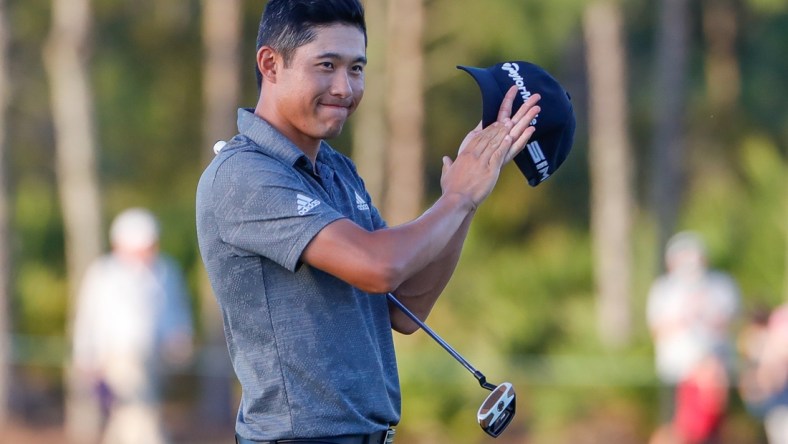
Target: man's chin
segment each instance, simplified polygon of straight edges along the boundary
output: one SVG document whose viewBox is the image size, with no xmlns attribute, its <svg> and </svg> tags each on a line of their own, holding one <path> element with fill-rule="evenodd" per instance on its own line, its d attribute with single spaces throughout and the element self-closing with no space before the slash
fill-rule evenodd
<svg viewBox="0 0 788 444">
<path fill-rule="evenodd" d="M 341 134 L 344 124 L 344 122 L 339 124 L 330 126 L 323 131 L 322 139 L 331 139 L 337 137 Z"/>
</svg>

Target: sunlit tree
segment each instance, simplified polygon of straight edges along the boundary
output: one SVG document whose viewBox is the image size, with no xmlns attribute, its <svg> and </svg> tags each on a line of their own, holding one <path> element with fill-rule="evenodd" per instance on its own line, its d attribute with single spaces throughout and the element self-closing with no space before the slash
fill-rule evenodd
<svg viewBox="0 0 788 444">
<path fill-rule="evenodd" d="M 389 134 L 387 154 L 383 211 L 388 223 L 397 224 L 413 219 L 421 212 L 424 195 L 424 140 L 423 131 L 424 109 L 424 82 L 423 78 L 424 64 L 423 37 L 425 22 L 425 11 L 423 0 L 398 0 L 389 2 L 386 58 L 387 62 L 386 106 Z"/>
<path fill-rule="evenodd" d="M 52 0 L 52 25 L 44 52 L 44 59 L 51 89 L 51 102 L 55 134 L 55 166 L 64 224 L 67 273 L 69 284 L 69 297 L 73 308 L 80 280 L 89 263 L 102 253 L 102 236 L 101 211 L 96 164 L 97 143 L 91 81 L 88 66 L 92 25 L 92 12 L 89 0 Z M 70 386 L 70 395 L 66 407 L 67 426 L 74 442 L 89 442 L 97 431 L 97 413 L 89 401 L 90 388 L 79 386 L 80 382 L 67 375 Z"/>
<path fill-rule="evenodd" d="M 656 224 L 657 244 L 661 253 L 667 240 L 675 230 L 686 183 L 684 162 L 686 158 L 685 121 L 686 113 L 687 73 L 689 50 L 690 13 L 688 0 L 659 0 L 658 5 L 655 76 L 654 83 L 654 125 L 652 147 L 652 161 L 650 165 L 652 210 Z"/>
<path fill-rule="evenodd" d="M 6 124 L 7 105 L 9 93 L 8 70 L 8 43 L 9 37 L 6 4 L 4 0 L 0 0 L 0 428 L 7 421 L 9 413 L 9 392 L 11 356 L 10 327 L 10 301 L 11 255 L 9 202 L 7 154 L 8 150 Z"/>
<path fill-rule="evenodd" d="M 203 141 L 201 151 L 206 165 L 214 155 L 212 148 L 216 141 L 229 139 L 236 133 L 235 124 L 236 108 L 240 102 L 241 80 L 241 48 L 240 41 L 242 26 L 240 0 L 202 0 L 203 81 Z M 201 359 L 201 412 L 204 420 L 223 427 L 232 421 L 231 366 L 225 343 L 221 317 L 208 280 L 203 267 L 200 267 L 200 313 L 205 349 Z"/>
<path fill-rule="evenodd" d="M 628 343 L 631 332 L 631 316 L 632 232 L 634 201 L 632 174 L 633 164 L 628 132 L 629 125 L 626 86 L 626 51 L 624 43 L 623 19 L 619 3 L 614 0 L 599 0 L 587 4 L 584 16 L 584 24 L 589 92 L 589 156 L 591 187 L 591 226 L 598 311 L 597 323 L 602 341 L 609 346 L 620 346 Z"/>
<path fill-rule="evenodd" d="M 353 160 L 365 182 L 366 187 L 376 205 L 382 208 L 385 171 L 386 150 L 388 145 L 388 130 L 386 122 L 386 76 L 385 72 L 386 62 L 386 13 L 388 1 L 384 0 L 369 0 L 364 3 L 368 37 L 367 54 L 368 63 L 365 69 L 365 92 L 361 107 L 353 116 L 352 125 Z"/>
</svg>

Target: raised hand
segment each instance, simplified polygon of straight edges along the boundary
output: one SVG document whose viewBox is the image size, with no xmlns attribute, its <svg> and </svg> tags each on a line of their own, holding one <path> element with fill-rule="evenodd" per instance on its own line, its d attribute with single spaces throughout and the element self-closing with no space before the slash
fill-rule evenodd
<svg viewBox="0 0 788 444">
<path fill-rule="evenodd" d="M 513 124 L 509 134 L 514 141 L 505 161 L 506 164 L 513 159 L 526 145 L 535 130 L 530 123 L 536 118 L 541 109 L 537 104 L 540 99 L 540 94 L 534 94 L 520 107 L 513 117 L 512 114 L 513 103 L 517 95 L 517 88 L 513 85 L 506 94 L 499 110 L 497 121 L 501 123 L 512 122 Z M 460 146 L 458 154 L 462 152 L 472 138 L 482 130 L 482 122 L 480 121 L 474 129 L 467 134 Z"/>
<path fill-rule="evenodd" d="M 511 121 L 513 125 L 509 133 L 513 140 L 513 144 L 506 158 L 506 162 L 511 161 L 526 145 L 535 130 L 531 123 L 538 115 L 541 109 L 537 104 L 541 97 L 539 94 L 534 94 L 529 97 L 512 117 L 512 107 L 518 91 L 516 86 L 512 86 L 507 92 L 499 110 L 497 121 L 502 122 Z"/>
<path fill-rule="evenodd" d="M 453 162 L 447 155 L 443 159 L 443 166 L 441 184 L 444 194 L 457 193 L 464 195 L 472 201 L 474 206 L 478 206 L 489 194 L 497 181 L 501 169 L 505 162 L 512 145 L 513 139 L 509 134 L 513 126 L 512 122 L 496 122 L 482 130 L 476 132 L 465 142 L 457 157 Z"/>
<path fill-rule="evenodd" d="M 517 89 L 514 85 L 506 94 L 500 108 L 497 121 L 483 129 L 481 122 L 470 132 L 466 136 L 460 146 L 456 160 L 452 161 L 449 157 L 444 157 L 441 184 L 444 194 L 454 192 L 466 195 L 477 206 L 489 195 L 498 179 L 501 168 L 523 150 L 535 130 L 531 123 L 537 116 L 541 108 L 536 105 L 540 98 L 538 94 L 532 95 L 512 117 L 513 103 L 517 94 Z"/>
</svg>

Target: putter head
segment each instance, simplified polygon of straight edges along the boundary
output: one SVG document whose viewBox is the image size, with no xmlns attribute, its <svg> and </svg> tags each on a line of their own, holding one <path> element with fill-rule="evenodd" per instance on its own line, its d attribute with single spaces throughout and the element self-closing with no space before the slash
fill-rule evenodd
<svg viewBox="0 0 788 444">
<path fill-rule="evenodd" d="M 487 397 L 479 409 L 477 415 L 477 419 L 482 429 L 488 434 L 493 437 L 498 437 L 506 428 L 510 423 L 514 416 L 515 412 L 515 391 L 513 385 L 508 382 L 504 382 L 496 387 Z"/>
</svg>

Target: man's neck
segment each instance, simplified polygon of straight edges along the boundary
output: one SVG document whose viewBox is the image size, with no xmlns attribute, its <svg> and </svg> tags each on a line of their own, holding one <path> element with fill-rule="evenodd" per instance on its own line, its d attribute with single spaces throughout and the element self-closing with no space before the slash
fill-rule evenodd
<svg viewBox="0 0 788 444">
<path fill-rule="evenodd" d="M 315 169 L 316 160 L 322 140 L 313 138 L 300 133 L 291 126 L 285 124 L 275 117 L 277 116 L 266 112 L 266 108 L 262 107 L 259 102 L 254 111 L 255 115 L 264 120 L 283 135 L 305 154 Z"/>
</svg>

